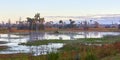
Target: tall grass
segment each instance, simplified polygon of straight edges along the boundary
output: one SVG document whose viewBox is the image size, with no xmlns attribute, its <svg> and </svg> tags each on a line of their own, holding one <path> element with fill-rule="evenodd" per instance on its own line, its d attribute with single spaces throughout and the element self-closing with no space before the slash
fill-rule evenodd
<svg viewBox="0 0 120 60">
<path fill-rule="evenodd" d="M 54 52 L 50 52 L 52 53 L 48 53 L 47 56 L 47 60 L 58 60 L 59 58 L 59 54 Z"/>
</svg>

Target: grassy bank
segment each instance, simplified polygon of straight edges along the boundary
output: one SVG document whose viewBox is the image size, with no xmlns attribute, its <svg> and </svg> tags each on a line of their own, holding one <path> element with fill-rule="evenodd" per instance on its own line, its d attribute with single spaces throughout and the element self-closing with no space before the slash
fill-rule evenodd
<svg viewBox="0 0 120 60">
<path fill-rule="evenodd" d="M 45 28 L 45 30 L 40 30 L 40 32 L 53 32 L 57 31 L 66 32 L 83 32 L 85 30 L 81 28 L 71 28 L 65 29 L 51 28 Z M 95 31 L 102 32 L 120 32 L 120 29 L 116 28 L 90 28 L 86 31 L 91 32 Z M 12 28 L 10 32 L 13 33 L 21 33 L 26 32 L 24 33 L 29 33 L 30 30 L 19 30 L 16 28 Z M 8 33 L 8 29 L 6 28 L 2 28 L 4 29 L 0 29 L 0 33 Z"/>
<path fill-rule="evenodd" d="M 100 60 L 120 60 L 120 54 L 116 54 L 118 55 L 113 56 L 115 55 L 111 56 L 109 56 L 102 59 Z"/>
</svg>

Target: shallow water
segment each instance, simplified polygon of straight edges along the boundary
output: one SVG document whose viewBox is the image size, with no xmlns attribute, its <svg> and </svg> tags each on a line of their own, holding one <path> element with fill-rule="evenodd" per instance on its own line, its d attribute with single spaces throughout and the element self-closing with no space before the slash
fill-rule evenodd
<svg viewBox="0 0 120 60">
<path fill-rule="evenodd" d="M 31 35 L 29 35 L 31 40 L 42 40 L 46 39 L 47 40 L 52 39 L 56 39 L 69 40 L 74 40 L 80 38 L 100 38 L 104 36 L 105 35 L 119 35 L 120 33 L 118 32 L 73 32 L 75 33 L 71 32 L 73 33 L 70 32 L 68 33 L 62 33 L 58 34 L 52 33 L 41 33 L 35 34 L 37 33 L 31 33 Z"/>
<path fill-rule="evenodd" d="M 17 45 L 20 43 L 26 43 L 27 41 L 42 40 L 47 39 L 45 40 L 51 39 L 55 39 L 70 40 L 74 40 L 80 38 L 100 38 L 104 36 L 105 35 L 120 35 L 120 33 L 118 32 L 81 32 L 67 33 L 56 34 L 52 33 L 47 33 L 49 32 L 43 33 L 44 32 L 40 33 L 41 32 L 37 33 L 33 32 L 33 33 L 26 35 L 22 35 L 8 34 L 0 34 L 0 41 L 4 41 L 9 43 L 1 44 L 0 45 L 1 46 L 6 46 L 11 47 L 3 51 L 0 51 L 0 54 L 6 54 L 21 53 L 33 53 L 33 55 L 37 56 L 35 55 L 47 54 L 48 52 L 52 52 L 52 51 L 56 52 L 58 48 L 60 48 L 65 44 L 59 43 L 50 43 L 47 45 L 33 46 L 29 46 Z"/>
</svg>

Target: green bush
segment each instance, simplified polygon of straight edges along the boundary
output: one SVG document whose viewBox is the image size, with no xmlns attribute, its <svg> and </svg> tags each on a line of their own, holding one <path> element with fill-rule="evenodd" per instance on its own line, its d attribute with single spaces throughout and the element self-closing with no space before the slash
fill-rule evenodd
<svg viewBox="0 0 120 60">
<path fill-rule="evenodd" d="M 51 52 L 53 53 L 50 53 L 47 55 L 48 57 L 47 56 L 48 60 L 58 60 L 59 58 L 59 54 L 54 52 Z"/>
<path fill-rule="evenodd" d="M 98 60 L 97 56 L 90 52 L 88 52 L 85 58 L 85 60 Z"/>
</svg>

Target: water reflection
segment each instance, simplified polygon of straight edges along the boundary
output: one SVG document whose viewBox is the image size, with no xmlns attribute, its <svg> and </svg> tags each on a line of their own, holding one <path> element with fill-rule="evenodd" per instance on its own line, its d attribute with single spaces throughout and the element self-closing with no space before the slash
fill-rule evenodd
<svg viewBox="0 0 120 60">
<path fill-rule="evenodd" d="M 40 32 L 30 32 L 29 37 L 29 38 L 30 41 L 35 40 L 42 40 L 46 38 L 44 38 L 46 33 Z"/>
<path fill-rule="evenodd" d="M 46 54 L 50 52 L 57 52 L 57 49 L 62 47 L 64 45 L 59 43 L 54 44 L 56 43 L 52 44 L 54 43 L 46 45 L 36 46 L 31 46 L 30 48 L 30 52 L 34 54 L 32 55 L 36 55 L 34 56 L 39 55 Z"/>
<path fill-rule="evenodd" d="M 52 43 L 47 45 L 33 46 L 25 46 L 19 45 L 15 43 L 10 43 L 6 44 L 3 45 L 5 45 L 11 47 L 6 50 L 2 51 L 0 51 L 0 54 L 7 54 L 20 53 L 31 53 L 35 56 L 38 55 L 47 54 L 49 52 L 56 52 L 58 48 L 60 48 L 64 45 L 60 43 Z"/>
<path fill-rule="evenodd" d="M 74 40 L 80 38 L 100 38 L 104 36 L 105 35 L 119 35 L 120 33 L 118 32 L 81 32 L 67 33 L 56 34 L 47 32 L 46 33 L 40 32 L 35 33 L 37 32 L 32 32 L 27 35 L 22 35 L 24 36 L 20 35 L 17 35 L 9 33 L 7 34 L 0 34 L 0 41 L 4 41 L 9 43 L 1 44 L 0 45 L 1 46 L 7 46 L 11 47 L 3 51 L 0 51 L 0 54 L 5 54 L 20 53 L 31 53 L 36 56 L 36 55 L 47 54 L 48 52 L 52 52 L 52 51 L 56 52 L 58 48 L 60 48 L 64 45 L 61 43 L 51 43 L 47 45 L 33 46 L 29 46 L 17 45 L 20 43 L 26 43 L 27 41 L 42 40 L 47 39 L 45 40 L 49 39 L 53 39 L 68 40 Z M 23 33 L 18 33 L 21 34 Z"/>
</svg>

